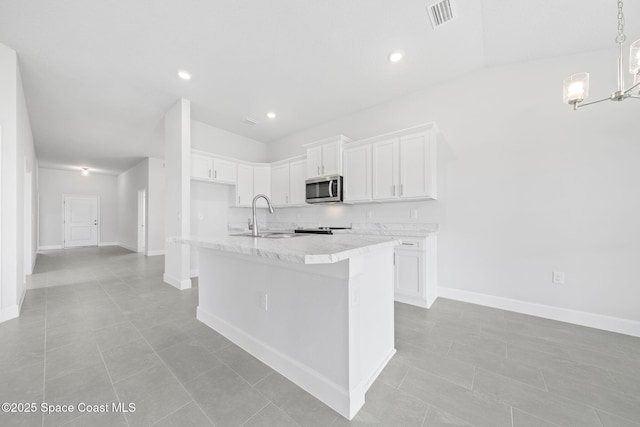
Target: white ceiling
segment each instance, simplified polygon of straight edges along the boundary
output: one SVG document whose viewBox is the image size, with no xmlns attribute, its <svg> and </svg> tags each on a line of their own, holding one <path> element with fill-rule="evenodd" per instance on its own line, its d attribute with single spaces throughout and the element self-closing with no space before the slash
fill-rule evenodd
<svg viewBox="0 0 640 427">
<path fill-rule="evenodd" d="M 192 100 L 192 118 L 265 143 L 297 131 L 483 67 L 615 47 L 616 0 L 452 0 L 458 18 L 433 31 L 425 7 L 433 0 L 206 0 L 154 0 L 102 1 L 0 0 L 0 42 L 17 51 L 40 165 L 63 167 L 86 165 L 107 173 L 121 172 L 147 156 L 163 157 L 163 114 L 180 96 Z M 625 2 L 628 39 L 640 38 L 640 2 Z M 389 64 L 387 54 L 396 47 L 407 52 L 404 62 Z M 190 71 L 194 77 L 188 83 L 175 77 L 179 67 Z M 247 116 L 257 119 L 259 124 L 251 127 L 240 121 Z M 278 119 L 269 122 L 266 112 L 275 110 Z"/>
</svg>

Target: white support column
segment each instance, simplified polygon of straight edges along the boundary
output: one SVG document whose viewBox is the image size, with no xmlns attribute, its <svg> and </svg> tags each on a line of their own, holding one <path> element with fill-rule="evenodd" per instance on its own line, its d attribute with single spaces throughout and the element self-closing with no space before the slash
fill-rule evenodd
<svg viewBox="0 0 640 427">
<path fill-rule="evenodd" d="M 165 211 L 165 237 L 189 236 L 190 232 L 190 168 L 191 136 L 190 101 L 181 98 L 165 115 L 165 170 L 166 174 Z M 179 289 L 186 289 L 191 287 L 190 272 L 190 249 L 188 245 L 173 243 L 166 241 L 164 281 Z"/>
</svg>

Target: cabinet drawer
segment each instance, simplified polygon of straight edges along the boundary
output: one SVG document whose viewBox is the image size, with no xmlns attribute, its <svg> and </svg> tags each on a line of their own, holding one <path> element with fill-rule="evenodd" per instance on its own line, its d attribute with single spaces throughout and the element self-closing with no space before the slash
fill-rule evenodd
<svg viewBox="0 0 640 427">
<path fill-rule="evenodd" d="M 414 250 L 423 250 L 424 246 L 424 239 L 419 238 L 403 237 L 396 237 L 402 241 L 402 244 L 395 247 L 398 249 L 409 250 L 413 249 Z"/>
</svg>

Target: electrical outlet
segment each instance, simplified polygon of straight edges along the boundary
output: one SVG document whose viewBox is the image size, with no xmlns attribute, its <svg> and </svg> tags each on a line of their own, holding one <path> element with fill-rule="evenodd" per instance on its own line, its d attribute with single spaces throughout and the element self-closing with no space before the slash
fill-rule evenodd
<svg viewBox="0 0 640 427">
<path fill-rule="evenodd" d="M 559 272 L 555 271 L 553 272 L 552 273 L 552 283 L 557 284 L 564 284 L 565 282 L 565 273 L 563 272 Z"/>
</svg>

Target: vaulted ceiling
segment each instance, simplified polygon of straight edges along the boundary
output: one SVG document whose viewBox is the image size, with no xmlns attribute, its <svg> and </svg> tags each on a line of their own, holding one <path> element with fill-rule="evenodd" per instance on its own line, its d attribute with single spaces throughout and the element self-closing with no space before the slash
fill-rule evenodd
<svg viewBox="0 0 640 427">
<path fill-rule="evenodd" d="M 452 0 L 456 19 L 434 29 L 425 8 L 435 0 L 277 0 L 156 0 L 102 1 L 0 0 L 0 42 L 17 51 L 40 165 L 61 167 L 86 165 L 105 172 L 120 173 L 144 156 L 163 157 L 163 115 L 180 96 L 191 100 L 193 119 L 267 143 L 292 133 L 484 67 L 615 47 L 617 4 L 615 0 Z M 640 2 L 625 3 L 628 39 L 640 38 Z M 404 60 L 393 65 L 386 58 L 394 48 L 406 52 Z M 178 69 L 187 69 L 193 76 L 189 82 L 176 77 Z M 252 127 L 241 121 L 248 116 L 259 122 Z M 265 113 L 275 110 L 277 118 L 269 121 Z"/>
</svg>

